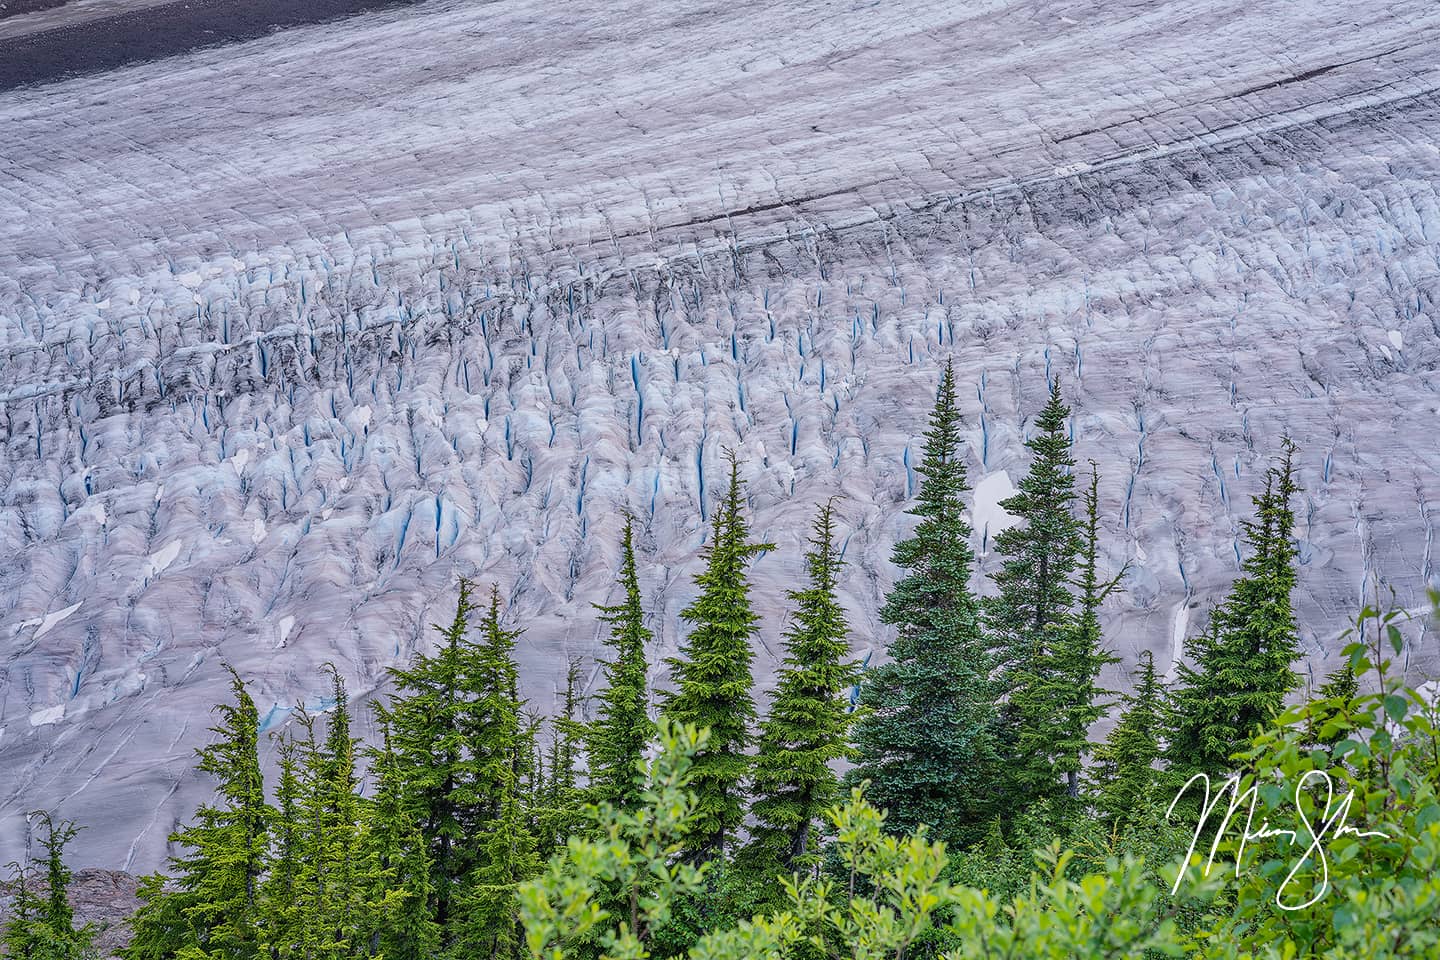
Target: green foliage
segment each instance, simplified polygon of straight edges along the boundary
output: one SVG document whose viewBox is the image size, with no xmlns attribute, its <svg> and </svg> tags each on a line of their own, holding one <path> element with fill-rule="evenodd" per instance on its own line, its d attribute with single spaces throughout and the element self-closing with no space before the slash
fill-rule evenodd
<svg viewBox="0 0 1440 960">
<path fill-rule="evenodd" d="M 174 833 L 170 840 L 191 852 L 171 859 L 174 889 L 166 890 L 163 878 L 155 878 L 141 886 L 142 906 L 131 924 L 135 935 L 125 954 L 127 960 L 158 960 L 169 957 L 249 960 L 259 956 L 261 913 L 258 895 L 269 852 L 269 828 L 275 813 L 266 801 L 258 754 L 258 712 L 239 675 L 230 670 L 235 703 L 216 706 L 221 721 L 211 730 L 219 740 L 197 751 L 199 770 L 218 779 L 217 802 L 200 806 L 193 824 Z"/>
<path fill-rule="evenodd" d="M 376 907 L 375 926 L 368 934 L 368 954 L 390 960 L 429 960 L 437 954 L 441 933 L 428 905 L 433 892 L 429 845 L 404 798 L 404 787 L 388 727 L 382 726 L 382 747 L 370 752 L 371 772 L 376 784 L 374 799 L 366 806 L 360 876 L 366 899 Z"/>
<path fill-rule="evenodd" d="M 695 774 L 693 759 L 707 749 L 709 733 L 663 720 L 658 730 L 661 752 L 646 767 L 640 808 L 633 812 L 606 801 L 588 808 L 594 829 L 570 837 L 565 853 L 554 856 L 541 874 L 520 888 L 521 914 L 530 955 L 548 960 L 599 955 L 617 960 L 639 960 L 647 956 L 655 930 L 669 921 L 676 901 L 701 894 L 710 863 L 695 866 L 682 857 L 699 817 L 697 796 L 688 789 Z"/>
<path fill-rule="evenodd" d="M 470 716 L 484 692 L 480 649 L 468 638 L 469 616 L 476 609 L 471 600 L 473 585 L 461 579 L 455 614 L 448 627 L 434 627 L 443 634 L 440 649 L 434 657 L 418 651 L 408 667 L 389 671 L 397 692 L 388 705 L 376 707 L 380 720 L 390 731 L 390 747 L 407 814 L 417 823 L 429 846 L 425 858 L 430 865 L 431 914 L 442 927 L 451 919 L 456 889 L 474 860 L 466 839 L 484 820 L 486 798 L 478 788 L 480 762 L 470 750 L 469 737 L 477 723 Z"/>
<path fill-rule="evenodd" d="M 566 685 L 561 715 L 550 718 L 550 741 L 544 770 L 537 768 L 527 780 L 528 792 L 527 805 L 535 825 L 537 850 L 543 850 L 546 857 L 556 847 L 564 845 L 565 838 L 580 821 L 578 810 L 584 793 L 577 784 L 576 765 L 582 752 L 581 744 L 590 731 L 579 719 L 580 660 L 571 659 L 566 672 Z"/>
<path fill-rule="evenodd" d="M 498 588 L 493 586 L 489 604 L 481 625 L 479 700 L 465 716 L 465 730 L 477 777 L 469 787 L 485 817 L 466 841 L 476 854 L 473 866 L 461 880 L 458 912 L 448 932 L 453 938 L 450 957 L 517 957 L 522 943 L 518 922 L 516 892 L 519 884 L 537 872 L 541 864 L 529 818 L 522 809 L 521 785 L 529 774 L 528 764 L 535 754 L 533 725 L 522 725 L 517 668 L 512 651 L 520 632 L 502 628 Z"/>
<path fill-rule="evenodd" d="M 1123 578 L 1126 567 L 1108 582 L 1101 582 L 1098 567 L 1099 536 L 1098 474 L 1092 461 L 1091 483 L 1082 496 L 1086 517 L 1081 540 L 1079 577 L 1074 582 L 1079 591 L 1079 613 L 1043 633 L 1049 642 L 1038 648 L 1029 664 L 1020 668 L 1011 701 L 1017 721 L 1015 749 L 1020 769 L 1029 772 L 1029 794 L 1035 796 L 1051 795 L 1063 780 L 1068 798 L 1077 800 L 1084 756 L 1095 746 L 1089 740 L 1089 728 L 1106 713 L 1101 698 L 1109 693 L 1097 684 L 1101 669 L 1119 660 L 1104 649 L 1099 612 L 1100 606 Z"/>
<path fill-rule="evenodd" d="M 1378 688 L 1373 694 L 1346 693 L 1290 708 L 1236 756 L 1242 769 L 1234 792 L 1241 798 L 1237 824 L 1205 833 L 1217 852 L 1214 873 L 1234 877 L 1233 909 L 1216 916 L 1199 934 L 1228 945 L 1226 956 L 1249 957 L 1393 958 L 1431 956 L 1440 950 L 1440 716 L 1435 699 L 1403 685 L 1382 653 L 1386 637 L 1400 647 L 1395 612 L 1380 615 L 1368 609 L 1360 614 L 1359 639 L 1345 650 L 1358 674 L 1374 671 Z M 1293 843 L 1286 835 L 1241 836 L 1254 799 L 1253 821 L 1298 831 Z M 1192 861 L 1192 874 L 1212 851 L 1202 840 Z M 1229 795 L 1212 817 L 1220 822 L 1229 807 Z M 1374 641 L 1365 642 L 1368 625 L 1374 628 Z M 1318 722 L 1321 745 L 1310 736 Z"/>
<path fill-rule="evenodd" d="M 995 549 L 1005 560 L 993 579 L 1000 593 L 985 603 L 986 626 L 997 649 L 997 666 L 1007 679 L 1026 668 L 1048 646 L 1049 634 L 1067 622 L 1073 601 L 1069 583 L 1082 549 L 1081 528 L 1070 507 L 1074 499 L 1074 466 L 1067 429 L 1070 410 L 1062 401 L 1058 377 L 1052 383 L 1048 401 L 1035 422 L 1036 434 L 1024 443 L 1034 458 L 1016 493 L 999 505 L 1019 522 L 995 535 Z"/>
<path fill-rule="evenodd" d="M 925 436 L 924 456 L 917 470 L 922 479 L 916 504 L 908 513 L 920 519 L 912 535 L 896 544 L 892 559 L 907 573 L 893 586 L 880 613 L 883 622 L 897 626 L 897 635 L 887 649 L 891 662 L 869 671 L 860 690 L 863 714 L 855 726 L 854 740 L 858 761 L 848 782 L 870 781 L 870 801 L 889 812 L 891 830 L 907 831 L 922 823 L 930 824 L 938 836 L 951 841 L 977 837 L 997 806 L 1000 763 L 992 667 L 981 632 L 979 603 L 970 586 L 973 556 L 962 497 L 968 489 L 952 368 L 947 366 Z"/>
<path fill-rule="evenodd" d="M 692 780 L 697 797 L 693 834 L 687 842 L 687 855 L 698 861 L 721 855 L 745 816 L 743 790 L 750 764 L 751 725 L 756 717 L 753 695 L 751 638 L 755 635 L 758 619 L 751 609 L 746 569 L 754 554 L 775 548 L 773 543 L 750 543 L 747 523 L 742 515 L 743 489 L 735 456 L 729 453 L 730 477 L 727 493 L 715 515 L 711 541 L 704 554 L 706 568 L 695 578 L 701 594 L 680 614 L 693 627 L 676 658 L 668 659 L 676 689 L 664 701 L 663 712 L 672 722 L 710 729 L 710 738 L 694 759 Z"/>
<path fill-rule="evenodd" d="M 1163 729 L 1165 703 L 1163 686 L 1156 673 L 1152 654 L 1147 650 L 1141 654 L 1134 692 L 1123 698 L 1124 710 L 1105 742 L 1095 753 L 1093 776 L 1096 787 L 1095 805 L 1107 820 L 1128 825 L 1136 823 L 1144 816 L 1153 816 L 1159 792 L 1160 772 L 1155 768 L 1161 753 L 1160 737 Z"/>
<path fill-rule="evenodd" d="M 841 694 L 858 679 L 858 667 L 848 659 L 847 623 L 836 593 L 837 574 L 842 564 L 834 545 L 833 504 L 827 503 L 819 511 L 806 561 L 809 582 L 806 589 L 788 592 L 798 609 L 785 639 L 786 654 L 773 700 L 761 730 L 752 783 L 752 840 L 745 857 L 763 885 L 778 871 L 813 870 L 821 862 L 819 830 L 825 825 L 824 814 L 839 798 L 839 780 L 831 764 L 852 757 L 847 735 L 851 719 Z"/>
<path fill-rule="evenodd" d="M 1250 736 L 1282 711 L 1286 697 L 1299 683 L 1293 666 L 1299 655 L 1298 635 L 1290 599 L 1295 582 L 1294 516 L 1289 503 L 1298 489 L 1294 479 L 1293 445 L 1286 441 L 1283 463 L 1268 470 L 1263 491 L 1255 498 L 1256 518 L 1243 524 L 1251 552 L 1225 603 L 1213 613 L 1207 631 L 1185 642 L 1186 662 L 1180 663 L 1178 687 L 1174 689 L 1166 760 L 1180 782 L 1196 772 L 1217 773 L 1231 768 L 1230 757 L 1246 746 Z"/>
<path fill-rule="evenodd" d="M 1064 784 L 1076 796 L 1080 755 L 1088 748 L 1087 727 L 1103 712 L 1095 707 L 1097 675 L 1106 658 L 1101 652 L 1097 609 L 1105 588 L 1098 583 L 1095 562 L 1097 526 L 1093 503 L 1098 477 L 1091 477 L 1089 543 L 1072 511 L 1075 467 L 1066 426 L 1071 410 L 1062 402 L 1058 378 L 1052 384 L 1048 402 L 1036 421 L 1036 434 L 1025 443 L 1035 457 L 1016 494 L 999 505 L 1019 521 L 996 536 L 994 544 L 1004 563 L 993 579 L 1000 593 L 985 602 L 985 621 L 1003 690 L 1010 696 L 1002 713 L 1008 776 L 1013 785 L 1011 809 L 1059 792 Z M 1085 552 L 1089 613 L 1077 622 L 1073 616 L 1072 576 Z"/>
<path fill-rule="evenodd" d="M 48 811 L 37 811 L 30 816 L 38 817 L 47 834 L 39 840 L 46 854 L 40 863 L 45 879 L 44 896 L 36 888 L 34 871 L 21 864 L 11 864 L 13 876 L 3 887 L 14 899 L 10 908 L 10 917 L 0 939 L 10 960 L 86 960 L 93 956 L 93 942 L 96 931 L 90 923 L 76 928 L 68 894 L 72 873 L 64 859 L 65 849 L 78 833 L 78 828 L 70 821 L 55 822 Z"/>
<path fill-rule="evenodd" d="M 633 517 L 626 514 L 619 581 L 624 596 L 620 604 L 599 607 L 602 621 L 611 627 L 605 642 L 615 651 L 614 659 L 604 664 L 606 688 L 598 697 L 596 718 L 587 731 L 591 799 L 632 810 L 638 806 L 640 793 L 639 769 L 646 747 L 654 738 L 654 725 L 648 713 L 646 645 L 653 639 L 645 624 L 634 551 Z"/>
<path fill-rule="evenodd" d="M 831 813 L 838 871 L 782 879 L 783 901 L 762 915 L 713 925 L 687 951 L 692 960 L 940 957 L 944 960 L 1194 956 L 1215 960 L 1367 957 L 1382 960 L 1433 955 L 1440 946 L 1440 716 L 1435 703 L 1389 677 L 1378 649 L 1395 616 L 1366 612 L 1363 622 L 1375 621 L 1376 641 L 1348 650 L 1360 672 L 1376 669 L 1381 690 L 1370 695 L 1346 694 L 1290 710 L 1237 757 L 1245 769 L 1237 790 L 1255 792 L 1255 824 L 1300 825 L 1297 844 L 1275 831 L 1259 831 L 1241 851 L 1238 826 L 1216 830 L 1217 868 L 1204 875 L 1202 854 L 1186 861 L 1176 828 L 1152 823 L 1119 840 L 1096 821 L 1045 800 L 1016 820 L 1014 840 L 1021 844 L 1043 840 L 1049 817 L 1071 848 L 1052 841 L 1035 853 L 1036 868 L 996 884 L 957 884 L 956 878 L 983 877 L 985 848 L 952 863 L 944 845 L 930 841 L 924 828 L 899 836 L 858 792 Z M 530 955 L 547 960 L 596 956 L 634 960 L 652 955 L 655 916 L 666 915 L 681 896 L 697 897 L 718 864 L 695 870 L 676 860 L 695 799 L 683 791 L 685 760 L 696 747 L 666 730 L 664 753 L 654 769 L 671 771 L 638 815 L 601 810 L 602 840 L 577 840 L 521 893 Z M 1342 735 L 1329 750 L 1311 747 L 1311 724 L 1323 714 L 1326 740 Z M 1351 790 L 1350 825 L 1361 834 L 1338 831 L 1335 814 Z M 1337 779 L 1329 792 L 1314 774 L 1324 769 Z M 629 912 L 604 907 L 615 902 L 634 904 Z M 609 883 L 636 893 L 616 898 Z M 1306 848 L 1318 833 L 1323 846 Z"/>
</svg>

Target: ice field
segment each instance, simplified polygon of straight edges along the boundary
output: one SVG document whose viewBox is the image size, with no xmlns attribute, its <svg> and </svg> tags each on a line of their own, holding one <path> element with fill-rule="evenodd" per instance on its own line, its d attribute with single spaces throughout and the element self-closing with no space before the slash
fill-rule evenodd
<svg viewBox="0 0 1440 960">
<path fill-rule="evenodd" d="M 855 652 L 884 649 L 878 618 L 940 368 L 954 358 L 967 425 L 977 549 L 986 559 L 1050 375 L 1073 401 L 1076 459 L 1099 464 L 1107 567 L 1134 571 L 1106 611 L 1120 687 L 1143 649 L 1164 665 L 1238 571 L 1239 522 L 1285 432 L 1300 444 L 1300 626 L 1312 674 L 1334 668 L 1342 626 L 1374 594 L 1418 611 L 1440 580 L 1440 7 L 1422 2 L 853 3 L 849 2 L 577 3 L 434 1 L 0 96 L 0 863 L 24 849 L 25 811 L 45 807 L 83 823 L 95 865 L 145 871 L 164 861 L 167 835 L 210 790 L 190 769 L 231 663 L 247 678 L 271 733 L 298 702 L 323 709 L 330 660 L 363 700 L 447 618 L 457 575 L 497 583 L 508 602 L 532 707 L 550 712 L 568 660 L 600 651 L 592 603 L 610 600 L 622 506 L 638 514 L 656 663 L 673 650 L 729 446 L 742 457 L 756 534 L 780 546 L 753 567 L 764 626 L 756 668 L 768 684 L 813 507 L 838 493 Z M 1406 666 L 1416 678 L 1440 667 L 1436 629 L 1413 624 Z"/>
</svg>

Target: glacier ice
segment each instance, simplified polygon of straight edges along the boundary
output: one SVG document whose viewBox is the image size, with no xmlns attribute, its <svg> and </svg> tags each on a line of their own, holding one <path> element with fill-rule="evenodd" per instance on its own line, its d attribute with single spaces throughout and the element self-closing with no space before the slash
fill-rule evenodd
<svg viewBox="0 0 1440 960">
<path fill-rule="evenodd" d="M 384 671 L 431 641 L 461 574 L 501 585 L 534 707 L 553 710 L 569 657 L 597 654 L 600 628 L 588 604 L 611 600 L 621 507 L 638 514 L 655 683 L 663 686 L 727 446 L 742 456 L 756 535 L 781 546 L 755 563 L 765 686 L 814 507 L 836 493 L 848 565 L 843 586 L 857 655 L 884 649 L 879 615 L 940 365 L 955 359 L 978 502 L 976 547 L 1025 463 L 1022 444 L 1054 375 L 1073 401 L 1077 459 L 1099 463 L 1107 568 L 1133 571 L 1105 612 L 1121 685 L 1143 649 L 1168 668 L 1176 641 L 1233 578 L 1248 500 L 1285 432 L 1301 443 L 1301 620 L 1310 675 L 1333 667 L 1343 620 L 1378 591 L 1416 609 L 1437 574 L 1434 541 L 1440 506 L 1440 106 L 1440 9 L 1420 2 L 1076 5 L 895 3 L 881 19 L 862 5 L 572 3 L 563 24 L 535 0 L 433 2 L 0 97 L 8 164 L 0 174 L 0 505 L 0 862 L 24 846 L 24 811 L 45 805 L 84 824 L 95 864 L 145 870 L 162 862 L 168 833 L 210 790 L 189 768 L 231 664 L 249 679 L 269 732 L 328 691 L 320 665 L 333 661 L 360 701 L 384 692 Z M 1439 663 L 1434 630 L 1415 622 L 1409 671 Z"/>
</svg>

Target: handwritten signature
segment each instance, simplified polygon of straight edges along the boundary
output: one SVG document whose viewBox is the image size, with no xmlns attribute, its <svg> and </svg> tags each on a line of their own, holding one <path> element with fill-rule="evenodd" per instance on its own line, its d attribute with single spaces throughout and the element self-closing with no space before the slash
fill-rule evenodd
<svg viewBox="0 0 1440 960">
<path fill-rule="evenodd" d="M 1230 797 L 1228 807 L 1214 834 L 1202 874 L 1208 877 L 1222 839 L 1236 813 L 1249 801 L 1239 846 L 1235 853 L 1237 879 L 1245 845 L 1251 841 L 1274 837 L 1286 837 L 1292 845 L 1299 843 L 1302 832 L 1311 838 L 1303 855 L 1286 876 L 1276 893 L 1275 901 L 1282 910 L 1301 910 L 1318 902 L 1329 890 L 1329 868 L 1324 844 L 1327 837 L 1338 838 L 1346 835 L 1388 838 L 1384 832 L 1360 830 L 1346 824 L 1354 798 L 1353 789 L 1336 800 L 1334 784 L 1329 773 L 1312 769 L 1301 776 L 1295 787 L 1295 801 L 1301 829 L 1291 830 L 1271 827 L 1268 819 L 1263 820 L 1257 829 L 1253 827 L 1259 788 L 1256 784 L 1241 793 L 1239 775 L 1227 778 L 1212 800 L 1211 780 L 1207 774 L 1197 774 L 1184 784 L 1167 810 L 1167 820 L 1183 796 L 1197 783 L 1203 783 L 1204 801 L 1186 857 L 1186 864 L 1192 859 L 1206 824 L 1229 792 Z M 1296 880 L 1297 875 L 1312 858 L 1318 863 L 1321 881 L 1310 897 L 1301 903 L 1287 903 L 1286 892 Z M 1323 780 L 1325 800 L 1323 815 L 1318 827 L 1307 818 L 1301 799 L 1309 783 Z M 1171 892 L 1177 893 L 1186 871 L 1180 870 Z"/>
</svg>

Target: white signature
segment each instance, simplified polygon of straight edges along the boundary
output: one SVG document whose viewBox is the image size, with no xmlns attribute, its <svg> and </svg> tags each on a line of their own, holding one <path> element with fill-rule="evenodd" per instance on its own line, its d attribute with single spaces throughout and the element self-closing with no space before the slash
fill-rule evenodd
<svg viewBox="0 0 1440 960">
<path fill-rule="evenodd" d="M 1300 910 L 1315 904 L 1330 890 L 1329 874 L 1324 842 L 1327 835 L 1337 838 L 1348 834 L 1358 837 L 1379 837 L 1388 839 L 1388 835 L 1378 831 L 1363 831 L 1346 824 L 1354 797 L 1353 789 L 1336 801 L 1333 782 L 1327 771 L 1311 770 L 1301 776 L 1295 788 L 1297 814 L 1305 834 L 1311 837 L 1303 855 L 1286 876 L 1276 893 L 1276 904 L 1283 910 Z M 1210 777 L 1202 772 L 1187 780 L 1167 810 L 1167 819 L 1173 814 L 1176 804 L 1197 781 L 1204 784 L 1204 802 L 1186 857 L 1187 865 L 1194 854 L 1204 828 L 1228 790 L 1230 798 L 1226 813 L 1215 832 L 1201 876 L 1208 876 L 1223 836 L 1238 810 L 1248 801 L 1248 809 L 1235 859 L 1237 879 L 1245 846 L 1249 841 L 1273 837 L 1286 837 L 1292 845 L 1300 842 L 1301 830 L 1271 828 L 1268 819 L 1252 830 L 1258 796 L 1258 784 L 1241 793 L 1239 775 L 1228 777 L 1212 801 Z M 1287 904 L 1285 894 L 1299 872 L 1312 857 L 1319 865 L 1321 881 L 1310 898 L 1298 904 Z M 1310 822 L 1299 800 L 1311 780 L 1324 780 L 1325 803 L 1319 829 Z M 1181 869 L 1170 892 L 1176 893 L 1187 871 Z"/>
</svg>

